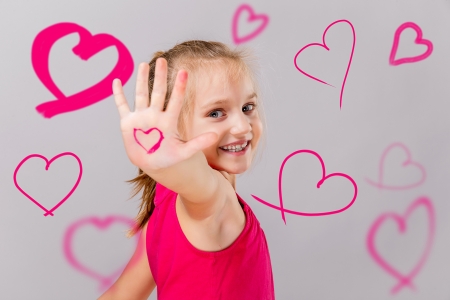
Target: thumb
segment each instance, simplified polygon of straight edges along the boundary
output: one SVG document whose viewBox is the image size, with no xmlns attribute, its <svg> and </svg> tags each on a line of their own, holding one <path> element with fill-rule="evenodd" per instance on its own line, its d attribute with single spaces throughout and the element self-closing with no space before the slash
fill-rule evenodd
<svg viewBox="0 0 450 300">
<path fill-rule="evenodd" d="M 192 139 L 186 143 L 184 145 L 185 151 L 191 155 L 208 147 L 214 144 L 218 140 L 218 136 L 216 133 L 212 132 L 208 132 L 200 135 Z"/>
</svg>

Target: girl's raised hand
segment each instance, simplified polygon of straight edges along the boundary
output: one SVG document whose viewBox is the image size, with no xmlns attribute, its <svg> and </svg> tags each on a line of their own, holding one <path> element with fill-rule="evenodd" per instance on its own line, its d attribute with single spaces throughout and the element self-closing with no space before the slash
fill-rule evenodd
<svg viewBox="0 0 450 300">
<path fill-rule="evenodd" d="M 217 134 L 211 132 L 200 135 L 189 141 L 184 141 L 180 139 L 177 127 L 178 119 L 183 102 L 186 88 L 187 72 L 182 69 L 178 72 L 173 90 L 165 112 L 163 110 L 167 89 L 167 61 L 159 57 L 156 62 L 154 83 L 149 106 L 148 80 L 149 72 L 149 65 L 145 63 L 139 64 L 136 86 L 135 112 L 131 112 L 123 92 L 123 88 L 119 79 L 113 80 L 113 92 L 116 104 L 120 115 L 122 136 L 127 154 L 131 162 L 148 174 L 167 168 L 189 158 L 197 152 L 213 144 L 218 138 Z"/>
</svg>

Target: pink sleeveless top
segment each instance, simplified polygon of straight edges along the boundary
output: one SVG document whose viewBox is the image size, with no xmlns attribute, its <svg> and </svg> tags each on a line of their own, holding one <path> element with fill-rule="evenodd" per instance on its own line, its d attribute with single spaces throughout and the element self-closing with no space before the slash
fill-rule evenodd
<svg viewBox="0 0 450 300">
<path fill-rule="evenodd" d="M 218 251 L 210 252 L 197 249 L 189 242 L 182 230 L 177 217 L 175 206 L 177 195 L 178 194 L 157 183 L 154 202 L 155 208 L 149 220 L 146 235 L 147 256 L 152 274 L 155 280 L 158 300 L 275 300 L 273 276 L 270 257 L 267 243 L 264 232 L 252 211 L 245 201 L 237 195 L 246 217 L 245 227 L 236 240 L 228 248 Z"/>
</svg>

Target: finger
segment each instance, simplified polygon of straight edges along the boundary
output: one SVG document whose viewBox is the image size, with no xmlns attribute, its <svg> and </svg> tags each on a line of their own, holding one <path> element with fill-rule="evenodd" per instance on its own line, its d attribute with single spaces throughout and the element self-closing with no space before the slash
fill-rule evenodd
<svg viewBox="0 0 450 300">
<path fill-rule="evenodd" d="M 130 110 L 127 101 L 125 97 L 120 79 L 114 79 L 113 82 L 113 93 L 116 105 L 118 109 L 120 117 L 123 118 L 127 115 L 129 114 Z"/>
<path fill-rule="evenodd" d="M 135 110 L 137 111 L 146 109 L 149 105 L 148 90 L 148 85 L 149 67 L 147 63 L 142 63 L 139 65 L 136 84 L 136 99 L 135 106 L 136 104 Z"/>
<path fill-rule="evenodd" d="M 183 104 L 185 93 L 187 81 L 188 73 L 184 70 L 180 70 L 177 75 L 176 81 L 173 89 L 172 94 L 166 109 L 166 112 L 170 114 L 173 118 L 177 120 L 181 110 L 181 108 Z"/>
<path fill-rule="evenodd" d="M 167 91 L 167 61 L 163 58 L 158 58 L 156 62 L 155 70 L 155 74 L 152 93 L 151 96 L 151 102 L 150 107 L 155 110 L 162 111 L 163 109 Z"/>
<path fill-rule="evenodd" d="M 183 152 L 185 155 L 185 159 L 189 158 L 190 157 L 197 152 L 202 150 L 214 144 L 218 140 L 218 136 L 216 133 L 212 132 L 208 132 L 200 135 L 189 141 L 182 146 L 183 148 Z"/>
</svg>

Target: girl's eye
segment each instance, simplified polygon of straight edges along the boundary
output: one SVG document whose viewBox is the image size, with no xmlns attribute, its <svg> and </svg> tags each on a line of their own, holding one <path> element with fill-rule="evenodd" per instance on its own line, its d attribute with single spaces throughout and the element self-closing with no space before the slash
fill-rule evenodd
<svg viewBox="0 0 450 300">
<path fill-rule="evenodd" d="M 245 105 L 243 109 L 244 112 L 249 111 L 251 111 L 255 109 L 256 105 L 257 104 L 250 103 L 246 105 Z M 246 110 L 244 108 L 246 107 L 250 107 L 250 108 Z"/>
<path fill-rule="evenodd" d="M 216 111 L 213 111 L 208 115 L 214 118 L 217 118 L 221 116 L 218 116 L 218 113 L 222 113 L 223 115 L 223 112 L 219 110 L 214 110 Z"/>
</svg>

